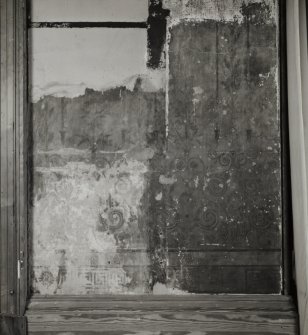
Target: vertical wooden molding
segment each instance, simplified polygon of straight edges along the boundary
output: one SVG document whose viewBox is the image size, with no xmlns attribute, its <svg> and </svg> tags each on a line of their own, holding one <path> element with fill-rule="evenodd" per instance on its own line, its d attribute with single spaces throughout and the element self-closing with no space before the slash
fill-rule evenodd
<svg viewBox="0 0 308 335">
<path fill-rule="evenodd" d="M 283 244 L 283 279 L 284 283 L 283 292 L 284 295 L 292 295 L 295 291 L 295 287 L 293 277 L 293 254 L 293 231 L 292 208 L 291 176 L 290 163 L 289 127 L 288 114 L 288 89 L 287 66 L 287 58 L 286 15 L 286 0 L 281 0 L 279 3 L 279 14 L 280 32 L 279 36 L 280 70 L 280 98 L 281 120 L 281 132 L 282 136 L 281 141 L 282 169 L 282 197 L 283 201 L 282 210 L 282 222 Z"/>
<path fill-rule="evenodd" d="M 306 160 L 306 188 L 308 191 L 308 48 L 307 41 L 308 43 L 307 26 L 307 21 L 306 0 L 299 0 L 299 22 L 300 44 L 300 58 L 301 74 L 302 96 L 302 107 L 304 130 L 305 160 Z M 301 323 L 302 325 L 302 334 L 308 335 L 308 217 L 304 224 L 303 231 L 305 238 L 303 242 L 303 265 L 305 273 L 304 277 L 305 281 L 304 285 L 301 291 L 302 297 L 301 296 L 303 307 L 303 314 Z M 308 208 L 308 200 L 305 207 Z"/>
<path fill-rule="evenodd" d="M 16 141 L 18 149 L 17 161 L 18 169 L 18 180 L 17 184 L 18 194 L 17 198 L 18 208 L 18 254 L 20 273 L 20 279 L 18 282 L 18 295 L 19 299 L 18 306 L 18 315 L 22 315 L 25 313 L 28 289 L 28 252 L 28 242 L 27 238 L 28 234 L 28 177 L 28 148 L 29 144 L 28 131 L 29 118 L 28 107 L 28 81 L 27 72 L 28 66 L 27 13 L 26 0 L 19 0 L 20 4 L 18 14 L 19 29 L 18 30 L 18 54 L 19 58 L 18 63 L 18 75 L 16 79 L 19 86 L 18 91 L 18 107 L 19 111 L 18 116 L 18 132 L 16 132 Z"/>
<path fill-rule="evenodd" d="M 305 6 L 305 0 L 287 0 L 287 46 L 288 68 L 288 97 L 289 119 L 290 146 L 291 166 L 292 192 L 294 239 L 296 270 L 296 278 L 300 324 L 301 335 L 308 335 L 308 310 L 307 306 L 308 302 L 308 204 L 307 200 L 308 136 L 308 113 L 307 94 L 308 90 L 307 44 L 306 13 Z"/>
<path fill-rule="evenodd" d="M 1 116 L 1 177 L 0 181 L 1 189 L 1 222 L 0 229 L 1 235 L 0 239 L 1 253 L 0 257 L 1 273 L 0 279 L 1 289 L 0 313 L 23 315 L 25 309 L 27 280 L 27 218 L 27 143 L 26 135 L 27 81 L 26 14 L 26 0 L 0 0 L 1 36 L 0 42 L 1 58 L 1 83 L 0 87 L 1 93 L 1 102 L 0 106 Z"/>
</svg>

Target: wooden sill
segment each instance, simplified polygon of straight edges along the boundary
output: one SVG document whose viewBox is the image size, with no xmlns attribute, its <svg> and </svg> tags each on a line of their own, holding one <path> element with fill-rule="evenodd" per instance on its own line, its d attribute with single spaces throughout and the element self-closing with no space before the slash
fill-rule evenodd
<svg viewBox="0 0 308 335">
<path fill-rule="evenodd" d="M 109 334 L 118 335 L 183 335 L 242 334 L 297 334 L 297 312 L 291 297 L 272 295 L 195 295 L 173 296 L 148 296 L 34 296 L 29 303 L 27 314 L 28 324 L 28 334 L 71 335 Z"/>
</svg>

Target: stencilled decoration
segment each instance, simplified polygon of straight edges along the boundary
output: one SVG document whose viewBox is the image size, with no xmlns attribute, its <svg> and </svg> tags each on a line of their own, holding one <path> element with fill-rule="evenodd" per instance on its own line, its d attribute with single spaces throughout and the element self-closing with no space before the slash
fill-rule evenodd
<svg viewBox="0 0 308 335">
<path fill-rule="evenodd" d="M 167 283 L 175 288 L 192 292 L 252 292 L 255 284 L 246 282 L 247 278 L 245 269 L 260 250 L 266 249 L 269 254 L 281 249 L 281 220 L 279 100 L 277 33 L 277 9 L 273 1 L 263 1 L 245 4 L 238 0 L 219 9 L 218 2 L 206 1 L 208 12 L 195 9 L 206 5 L 204 1 L 181 1 L 181 6 L 172 1 L 165 1 L 171 8 L 171 18 L 169 24 L 168 66 L 169 76 L 167 96 L 168 134 L 167 140 L 169 168 L 163 177 L 173 182 L 163 185 L 166 208 Z M 279 266 L 281 261 L 277 258 L 275 263 L 264 263 L 269 267 L 261 270 L 259 292 L 280 292 Z M 240 263 L 243 268 L 223 267 L 223 251 L 241 250 Z M 224 273 L 229 273 L 240 285 L 229 283 Z M 239 9 L 237 18 L 228 16 L 237 5 Z M 214 12 L 227 15 L 227 19 L 213 18 Z M 205 260 L 209 253 L 215 251 L 215 256 L 201 263 L 202 256 Z M 200 257 L 200 264 L 193 261 L 196 251 Z M 174 254 L 178 255 L 178 262 L 174 264 Z M 265 277 L 269 284 L 265 284 Z"/>
<path fill-rule="evenodd" d="M 92 91 L 78 98 L 64 98 L 64 122 L 72 125 L 67 127 L 64 142 L 59 140 L 62 119 L 60 115 L 50 114 L 50 105 L 55 111 L 63 108 L 63 98 L 48 96 L 41 99 L 33 105 L 33 120 L 35 125 L 41 124 L 45 118 L 49 118 L 44 131 L 39 127 L 35 127 L 34 134 L 35 149 L 33 158 L 35 167 L 34 182 L 33 235 L 34 247 L 34 278 L 34 290 L 43 294 L 134 293 L 146 293 L 150 291 L 149 267 L 147 218 L 142 206 L 147 206 L 148 200 L 144 199 L 148 181 L 149 161 L 156 153 L 155 140 L 152 146 L 147 146 L 147 139 L 156 129 L 153 125 L 156 109 L 148 100 L 154 100 L 160 107 L 164 106 L 164 91 L 154 92 L 133 91 L 123 88 L 102 92 Z M 115 263 L 110 261 L 106 255 L 110 253 L 127 255 Z M 65 262 L 58 260 L 55 250 L 65 250 Z M 88 255 L 94 252 L 96 259 L 94 263 L 93 254 L 89 260 Z M 84 111 L 83 107 L 87 109 L 87 117 L 83 117 Z M 86 271 L 89 265 L 96 270 Z M 47 146 L 43 139 L 48 134 Z M 93 120 L 95 120 L 95 131 L 93 134 Z"/>
<path fill-rule="evenodd" d="M 41 29 L 38 25 L 31 29 L 30 67 L 32 71 L 31 94 L 32 106 L 33 138 L 33 199 L 31 239 L 32 245 L 32 284 L 34 292 L 42 294 L 139 294 L 150 293 L 152 284 L 150 266 L 149 241 L 151 237 L 146 208 L 150 208 L 150 199 L 146 197 L 151 180 L 152 164 L 160 154 L 165 130 L 163 125 L 157 119 L 164 120 L 165 106 L 165 70 L 155 67 L 148 69 L 147 64 L 147 29 L 112 29 L 104 28 L 78 29 L 62 27 Z M 127 4 L 122 1 L 107 6 L 94 1 L 81 13 L 90 19 L 100 11 L 94 9 L 95 3 L 101 9 L 105 6 L 105 16 L 125 18 Z M 146 21 L 148 13 L 148 1 L 140 2 L 139 12 Z M 45 4 L 34 2 L 34 15 L 43 15 Z M 71 12 L 56 14 L 56 5 L 49 3 L 48 17 L 60 14 L 73 16 Z M 116 9 L 121 4 L 122 15 Z"/>
</svg>

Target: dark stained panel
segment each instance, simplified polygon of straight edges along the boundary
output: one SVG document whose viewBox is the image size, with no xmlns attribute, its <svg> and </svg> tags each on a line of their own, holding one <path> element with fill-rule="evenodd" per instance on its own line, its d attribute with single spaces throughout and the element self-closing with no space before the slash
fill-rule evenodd
<svg viewBox="0 0 308 335">
<path fill-rule="evenodd" d="M 170 29 L 169 63 L 170 75 L 168 96 L 169 104 L 168 121 L 169 125 L 168 148 L 168 160 L 163 197 L 165 203 L 166 247 L 167 280 L 169 284 L 190 292 L 280 293 L 281 289 L 281 196 L 280 129 L 278 99 L 278 84 L 276 74 L 278 70 L 277 43 L 277 27 L 275 23 L 265 23 L 262 18 L 267 17 L 263 7 L 255 5 L 243 9 L 244 23 L 207 20 L 203 22 L 181 22 Z M 230 263 L 225 265 L 226 257 L 230 257 Z M 278 252 L 277 257 L 271 256 Z M 265 251 L 266 257 L 261 256 Z"/>
</svg>

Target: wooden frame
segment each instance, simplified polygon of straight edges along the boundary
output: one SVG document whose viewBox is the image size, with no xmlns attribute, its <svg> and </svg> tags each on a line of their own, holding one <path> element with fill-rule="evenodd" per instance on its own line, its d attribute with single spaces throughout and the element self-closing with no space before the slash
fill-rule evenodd
<svg viewBox="0 0 308 335">
<path fill-rule="evenodd" d="M 27 94 L 27 31 L 26 27 L 27 17 L 26 0 L 0 0 L 1 32 L 1 103 L 0 107 L 1 113 L 1 208 L 0 245 L 1 249 L 0 260 L 1 273 L 0 278 L 1 289 L 0 312 L 11 315 L 24 315 L 27 295 L 27 165 Z M 308 95 L 303 93 L 308 90 L 307 33 L 305 0 L 287 0 L 287 39 L 289 98 L 289 123 L 291 155 L 293 208 L 296 266 L 299 308 L 301 327 L 301 334 L 308 335 L 308 197 L 307 193 L 308 143 L 305 139 L 308 135 L 308 111 Z"/>
<path fill-rule="evenodd" d="M 27 111 L 27 59 L 26 0 L 0 0 L 1 10 L 1 103 L 1 228 L 1 254 L 0 258 L 1 270 L 1 291 L 0 312 L 12 315 L 23 315 L 25 311 L 27 292 L 27 144 L 27 123 L 26 119 Z"/>
<path fill-rule="evenodd" d="M 297 291 L 301 334 L 308 335 L 308 201 L 307 185 L 308 169 L 308 144 L 307 140 L 308 132 L 308 65 L 307 42 L 307 30 L 305 0 L 287 0 L 287 32 L 288 88 L 289 126 L 290 140 L 291 168 L 292 188 L 293 210 L 294 236 Z"/>
</svg>

